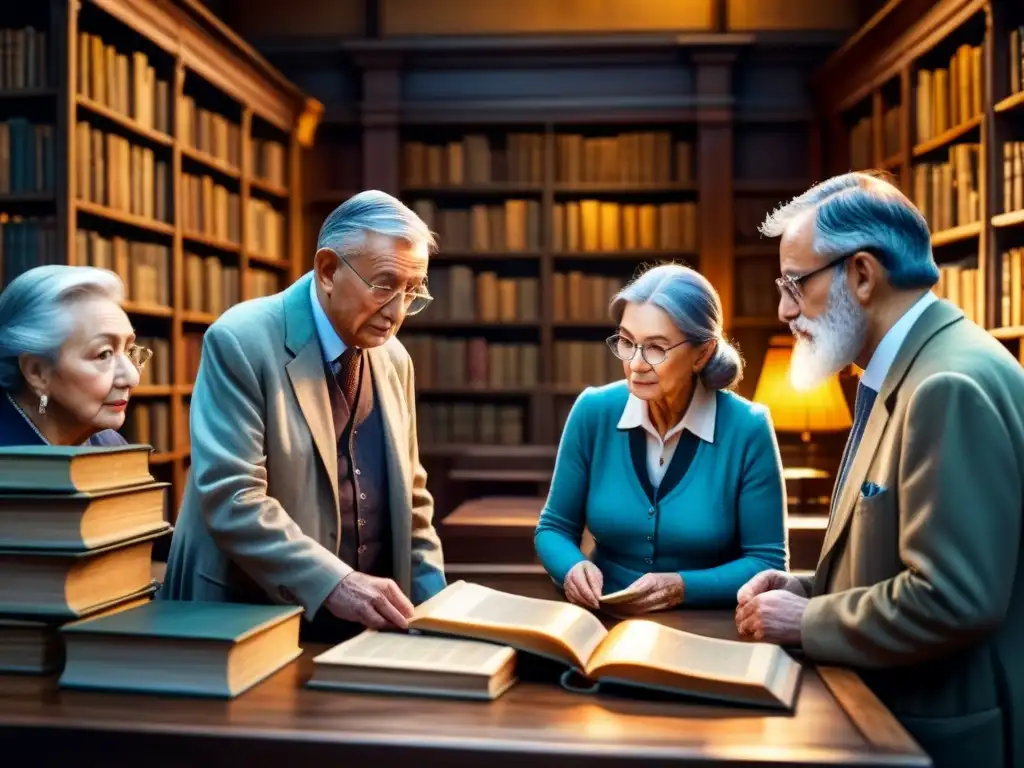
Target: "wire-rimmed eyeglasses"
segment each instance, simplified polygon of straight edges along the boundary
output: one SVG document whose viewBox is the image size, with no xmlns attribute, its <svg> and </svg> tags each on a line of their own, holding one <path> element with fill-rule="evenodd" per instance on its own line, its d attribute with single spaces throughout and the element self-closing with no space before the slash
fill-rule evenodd
<svg viewBox="0 0 1024 768">
<path fill-rule="evenodd" d="M 639 349 L 642 359 L 653 367 L 665 361 L 670 350 L 689 342 L 690 340 L 686 339 L 668 346 L 656 343 L 638 344 L 618 333 L 605 340 L 614 355 L 625 362 L 631 362 Z"/>
<path fill-rule="evenodd" d="M 364 284 L 369 290 L 374 301 L 378 306 L 382 307 L 394 300 L 399 296 L 403 297 L 404 312 L 408 315 L 413 315 L 417 314 L 427 307 L 433 298 L 426 290 L 425 286 L 415 291 L 405 291 L 391 287 L 377 285 L 365 279 L 340 252 L 338 256 Z"/>
<path fill-rule="evenodd" d="M 872 252 L 863 248 L 840 256 L 815 269 L 800 275 L 784 275 L 776 279 L 775 282 L 781 296 L 787 296 L 793 301 L 798 304 L 802 303 L 803 299 L 802 285 L 812 277 L 840 264 L 859 252 Z"/>
</svg>

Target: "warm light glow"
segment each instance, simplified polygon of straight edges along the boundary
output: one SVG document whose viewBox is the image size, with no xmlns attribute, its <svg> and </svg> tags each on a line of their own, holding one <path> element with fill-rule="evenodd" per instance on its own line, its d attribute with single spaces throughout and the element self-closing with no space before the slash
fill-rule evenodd
<svg viewBox="0 0 1024 768">
<path fill-rule="evenodd" d="M 789 370 L 792 351 L 792 340 L 787 337 L 774 337 L 767 352 L 754 396 L 754 401 L 765 405 L 769 408 L 775 429 L 781 432 L 809 433 L 849 429 L 852 423 L 850 411 L 837 376 L 832 376 L 823 384 L 813 390 L 799 391 L 790 383 Z"/>
</svg>

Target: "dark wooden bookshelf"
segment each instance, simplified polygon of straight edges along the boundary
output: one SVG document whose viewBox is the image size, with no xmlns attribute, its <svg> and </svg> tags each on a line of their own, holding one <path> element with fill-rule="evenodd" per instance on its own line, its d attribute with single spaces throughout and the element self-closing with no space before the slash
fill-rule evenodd
<svg viewBox="0 0 1024 768">
<path fill-rule="evenodd" d="M 821 107 L 827 145 L 835 150 L 826 160 L 830 173 L 853 169 L 884 168 L 924 211 L 932 228 L 933 251 L 944 277 L 935 291 L 962 307 L 965 313 L 1005 343 L 1024 363 L 1024 279 L 1024 64 L 1021 39 L 1024 35 L 1024 9 L 1009 0 L 944 0 L 932 4 L 909 0 L 893 0 L 824 65 L 817 77 L 817 100 Z M 850 116 L 866 109 L 869 116 L 871 150 L 863 164 L 851 160 Z M 934 190 L 921 188 L 920 167 L 925 163 L 953 165 L 940 184 L 952 194 L 946 211 L 937 210 Z M 886 136 L 885 107 L 900 104 L 897 151 L 881 150 Z M 970 155 L 964 163 L 953 159 L 958 152 Z M 964 49 L 977 49 L 970 64 Z"/>
<path fill-rule="evenodd" d="M 115 270 L 127 283 L 127 310 L 141 339 L 156 351 L 134 396 L 123 432 L 129 440 L 153 444 L 152 462 L 159 478 L 172 483 L 168 515 L 174 520 L 189 468 L 188 410 L 202 333 L 231 304 L 281 289 L 303 273 L 303 151 L 311 145 L 322 109 L 196 0 L 45 0 L 11 6 L 0 23 L 7 55 L 0 67 L 0 155 L 0 225 L 4 256 L 0 264 L 0 286 L 25 269 L 44 263 L 90 264 Z"/>
</svg>

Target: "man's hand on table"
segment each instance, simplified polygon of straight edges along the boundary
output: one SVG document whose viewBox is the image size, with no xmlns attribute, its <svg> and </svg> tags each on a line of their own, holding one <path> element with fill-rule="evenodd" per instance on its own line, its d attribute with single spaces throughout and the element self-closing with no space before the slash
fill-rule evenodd
<svg viewBox="0 0 1024 768">
<path fill-rule="evenodd" d="M 758 573 L 737 592 L 736 627 L 740 636 L 752 640 L 783 645 L 800 645 L 802 619 L 809 601 L 802 584 L 793 574 L 775 570 Z"/>
<path fill-rule="evenodd" d="M 324 605 L 337 618 L 362 624 L 367 627 L 378 630 L 395 629 L 404 629 L 408 627 L 407 619 L 412 618 L 415 613 L 412 604 L 393 580 L 372 576 L 352 570 L 335 588 L 328 596 Z"/>
</svg>

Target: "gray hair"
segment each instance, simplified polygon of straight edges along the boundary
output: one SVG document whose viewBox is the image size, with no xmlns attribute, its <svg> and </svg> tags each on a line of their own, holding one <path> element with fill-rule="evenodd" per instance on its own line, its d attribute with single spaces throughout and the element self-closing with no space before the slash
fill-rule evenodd
<svg viewBox="0 0 1024 768">
<path fill-rule="evenodd" d="M 30 269 L 17 277 L 0 294 L 0 389 L 17 392 L 24 383 L 18 360 L 23 355 L 38 356 L 56 363 L 60 349 L 72 332 L 75 317 L 68 310 L 69 304 L 87 297 L 103 297 L 120 304 L 124 297 L 124 285 L 114 272 L 98 268 L 61 265 L 46 265 Z"/>
<path fill-rule="evenodd" d="M 317 250 L 326 248 L 342 254 L 361 246 L 367 231 L 403 240 L 415 245 L 425 243 L 430 251 L 437 247 L 433 233 L 421 218 L 411 209 L 393 196 L 378 190 L 367 190 L 354 195 L 332 211 L 324 221 L 319 232 Z"/>
<path fill-rule="evenodd" d="M 794 221 L 813 210 L 815 229 L 814 252 L 828 261 L 861 250 L 873 253 L 887 271 L 890 284 L 897 288 L 908 289 L 929 288 L 937 283 L 940 274 L 931 250 L 931 237 L 927 222 L 916 206 L 897 188 L 882 177 L 862 172 L 853 172 L 831 178 L 815 186 L 768 215 L 759 230 L 766 237 L 782 236 Z"/>
<path fill-rule="evenodd" d="M 719 294 L 705 277 L 693 269 L 677 264 L 662 264 L 649 269 L 625 286 L 611 301 L 611 314 L 616 323 L 620 323 L 626 306 L 630 303 L 650 303 L 662 309 L 686 338 L 698 344 L 716 340 L 718 346 L 711 359 L 700 373 L 701 381 L 707 388 L 715 390 L 731 388 L 742 378 L 744 363 L 739 353 L 723 336 L 723 314 Z"/>
</svg>

